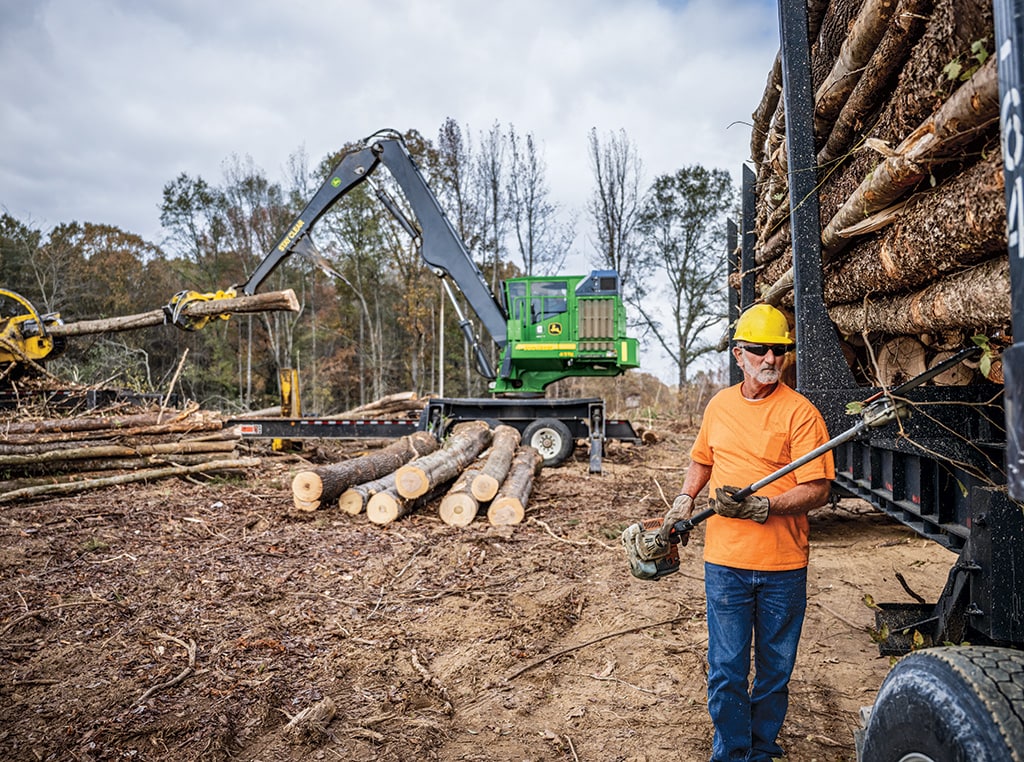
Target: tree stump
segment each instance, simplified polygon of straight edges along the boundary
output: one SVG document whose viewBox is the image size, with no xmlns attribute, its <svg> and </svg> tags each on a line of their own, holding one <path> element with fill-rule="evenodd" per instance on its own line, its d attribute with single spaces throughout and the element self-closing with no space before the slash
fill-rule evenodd
<svg viewBox="0 0 1024 762">
<path fill-rule="evenodd" d="M 436 451 L 439 444 L 432 434 L 425 432 L 415 432 L 378 451 L 347 461 L 297 473 L 293 479 L 292 488 L 296 506 L 301 504 L 313 506 L 310 510 L 335 501 L 352 485 L 373 481 L 393 472 L 413 459 Z"/>
<path fill-rule="evenodd" d="M 527 445 L 518 449 L 512 463 L 508 476 L 488 510 L 488 519 L 492 525 L 509 525 L 522 523 L 525 513 L 525 507 L 532 489 L 534 478 L 541 470 L 543 459 L 535 449 Z"/>
<path fill-rule="evenodd" d="M 499 425 L 494 429 L 490 451 L 478 475 L 469 485 L 471 495 L 480 503 L 491 501 L 508 475 L 515 452 L 520 443 L 521 436 L 516 428 L 506 425 Z"/>
<path fill-rule="evenodd" d="M 408 499 L 416 498 L 426 494 L 436 487 L 452 480 L 487 447 L 491 439 L 491 430 L 486 422 L 478 420 L 458 424 L 440 449 L 398 469 L 396 473 L 397 494 Z"/>
</svg>

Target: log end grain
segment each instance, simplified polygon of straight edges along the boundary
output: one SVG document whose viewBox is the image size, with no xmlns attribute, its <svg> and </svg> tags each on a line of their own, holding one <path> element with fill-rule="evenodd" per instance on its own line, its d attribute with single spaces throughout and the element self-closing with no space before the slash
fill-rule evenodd
<svg viewBox="0 0 1024 762">
<path fill-rule="evenodd" d="M 523 520 L 525 513 L 525 509 L 523 504 L 519 499 L 512 497 L 500 497 L 493 502 L 489 508 L 487 514 L 489 522 L 493 525 L 499 526 L 520 524 Z"/>
<path fill-rule="evenodd" d="M 497 493 L 500 485 L 496 478 L 488 474 L 480 473 L 471 481 L 470 490 L 473 497 L 480 502 L 487 502 L 493 499 Z"/>
<path fill-rule="evenodd" d="M 446 495 L 442 500 L 439 507 L 439 515 L 443 522 L 451 526 L 461 527 L 468 526 L 475 518 L 479 509 L 479 503 L 467 494 L 460 493 Z"/>
<path fill-rule="evenodd" d="M 294 477 L 292 483 L 292 492 L 296 500 L 300 500 L 306 502 L 318 501 L 322 495 L 323 489 L 323 482 L 319 474 L 313 471 L 299 471 Z"/>
<path fill-rule="evenodd" d="M 293 503 L 295 508 L 301 511 L 312 512 L 318 510 L 321 504 L 319 500 L 307 501 L 294 496 L 293 497 Z"/>
<path fill-rule="evenodd" d="M 429 478 L 422 468 L 414 465 L 409 465 L 399 468 L 395 473 L 395 486 L 398 494 L 405 498 L 410 499 L 416 498 L 426 494 L 430 486 Z"/>
<path fill-rule="evenodd" d="M 400 505 L 398 499 L 391 494 L 382 492 L 374 495 L 367 501 L 366 507 L 367 517 L 371 522 L 383 525 L 391 523 L 399 518 L 400 512 Z"/>
<path fill-rule="evenodd" d="M 338 499 L 338 507 L 344 513 L 355 516 L 361 514 L 365 506 L 365 499 L 362 493 L 350 488 L 344 492 Z"/>
</svg>

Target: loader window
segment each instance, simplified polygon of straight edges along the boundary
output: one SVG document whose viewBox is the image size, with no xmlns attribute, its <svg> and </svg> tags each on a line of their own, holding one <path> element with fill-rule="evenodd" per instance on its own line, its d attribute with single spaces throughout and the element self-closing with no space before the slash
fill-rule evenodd
<svg viewBox="0 0 1024 762">
<path fill-rule="evenodd" d="M 567 311 L 567 281 L 537 281 L 532 284 L 531 291 L 531 318 L 533 323 L 538 323 L 564 313 Z"/>
</svg>

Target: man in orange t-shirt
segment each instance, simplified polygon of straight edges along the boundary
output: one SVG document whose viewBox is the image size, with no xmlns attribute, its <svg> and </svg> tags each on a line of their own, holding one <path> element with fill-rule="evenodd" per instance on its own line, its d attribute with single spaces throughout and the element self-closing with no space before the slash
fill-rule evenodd
<svg viewBox="0 0 1024 762">
<path fill-rule="evenodd" d="M 663 532 L 693 513 L 693 499 L 707 484 L 715 514 L 706 523 L 704 556 L 708 630 L 708 709 L 715 727 L 711 761 L 767 762 L 784 755 L 776 740 L 788 708 L 788 685 L 794 664 L 806 605 L 806 577 L 809 549 L 807 511 L 826 503 L 834 470 L 831 452 L 809 462 L 739 502 L 730 495 L 792 462 L 825 443 L 830 438 L 820 413 L 805 397 L 780 382 L 780 364 L 794 344 L 785 315 L 769 305 L 755 305 L 740 316 L 734 334 L 733 353 L 744 375 L 744 381 L 717 394 L 707 405 L 681 491 L 665 519 Z M 754 646 L 754 680 L 748 691 L 751 642 Z"/>
</svg>

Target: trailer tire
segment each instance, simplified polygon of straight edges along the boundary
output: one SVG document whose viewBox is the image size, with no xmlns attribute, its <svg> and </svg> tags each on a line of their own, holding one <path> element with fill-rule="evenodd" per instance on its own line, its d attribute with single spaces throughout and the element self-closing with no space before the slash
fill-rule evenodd
<svg viewBox="0 0 1024 762">
<path fill-rule="evenodd" d="M 958 646 L 921 650 L 907 655 L 894 666 L 881 686 L 865 730 L 861 759 L 875 762 L 1024 762 L 1024 652 L 987 646 Z"/>
<path fill-rule="evenodd" d="M 567 425 L 558 419 L 550 418 L 540 418 L 527 425 L 523 432 L 522 443 L 536 449 L 541 456 L 545 467 L 552 467 L 563 463 L 575 447 L 575 442 Z"/>
</svg>

